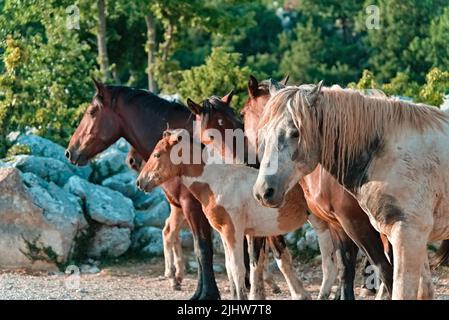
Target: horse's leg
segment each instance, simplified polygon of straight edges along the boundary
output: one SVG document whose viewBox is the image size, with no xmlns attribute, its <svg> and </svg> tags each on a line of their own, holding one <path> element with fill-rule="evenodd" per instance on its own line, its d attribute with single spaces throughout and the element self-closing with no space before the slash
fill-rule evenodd
<svg viewBox="0 0 449 320">
<path fill-rule="evenodd" d="M 249 255 L 250 265 L 250 289 L 249 300 L 265 300 L 264 280 L 263 278 L 265 265 L 266 253 L 266 238 L 262 237 L 257 237 L 247 236 L 248 251 Z"/>
<path fill-rule="evenodd" d="M 247 300 L 247 296 L 245 282 L 245 272 L 244 256 L 243 252 L 244 248 L 244 238 L 243 231 L 238 230 L 238 227 L 236 227 L 234 232 L 233 243 L 229 243 L 226 229 L 224 232 L 226 234 L 221 236 L 226 240 L 229 252 L 229 260 L 231 268 L 232 276 L 234 280 L 236 291 L 237 299 L 242 300 Z"/>
<path fill-rule="evenodd" d="M 292 258 L 284 240 L 283 236 L 274 236 L 268 238 L 269 243 L 271 250 L 272 250 L 278 266 L 285 278 L 293 299 L 294 300 L 304 300 L 311 299 L 310 294 L 305 290 L 301 281 L 296 275 L 295 271 L 293 267 Z"/>
<path fill-rule="evenodd" d="M 185 220 L 182 209 L 170 203 L 171 212 L 165 223 L 163 230 L 163 239 L 165 263 L 165 275 L 169 280 L 171 285 L 174 290 L 180 290 L 184 272 L 183 254 L 181 244 L 179 238 L 179 233 Z"/>
<path fill-rule="evenodd" d="M 334 246 L 329 228 L 328 223 L 318 218 L 314 215 L 309 215 L 309 221 L 312 226 L 316 232 L 318 240 L 319 246 L 320 251 L 322 259 L 322 269 L 323 277 L 319 294 L 317 299 L 328 299 L 330 295 L 332 287 L 334 284 L 337 277 L 338 271 L 338 267 L 334 255 Z"/>
<path fill-rule="evenodd" d="M 392 299 L 397 300 L 414 300 L 418 298 L 418 290 L 423 267 L 427 257 L 427 241 L 430 230 L 430 227 L 422 225 L 418 227 L 407 225 L 401 221 L 393 225 L 390 240 L 393 246 L 394 268 L 394 278 Z"/>
<path fill-rule="evenodd" d="M 370 223 L 367 215 L 359 208 L 356 210 L 349 208 L 338 213 L 339 220 L 344 230 L 349 236 L 363 251 L 368 258 L 373 267 L 373 271 L 378 271 L 378 275 L 386 287 L 387 293 L 391 296 L 393 285 L 393 267 L 386 256 L 385 251 L 380 235 Z M 375 272 L 373 281 L 370 280 L 373 276 L 365 278 L 367 288 L 373 288 L 378 284 L 377 275 Z"/>
<path fill-rule="evenodd" d="M 363 272 L 362 270 L 363 276 L 363 282 L 361 288 L 361 295 L 366 297 L 376 295 L 376 288 L 374 287 L 369 288 L 367 284 L 369 283 L 369 278 L 371 277 L 371 273 L 367 272 L 372 269 L 372 267 L 370 263 L 368 258 L 365 256 L 363 258 Z"/>
<path fill-rule="evenodd" d="M 171 227 L 171 221 L 173 213 L 173 208 L 171 205 L 171 211 L 170 216 L 166 219 L 164 227 L 162 231 L 163 239 L 164 258 L 165 264 L 165 269 L 164 276 L 168 279 L 170 279 L 174 278 L 174 259 L 173 255 L 172 244 L 169 240 L 169 236 L 172 232 Z"/>
<path fill-rule="evenodd" d="M 185 220 L 182 209 L 170 203 L 171 212 L 165 223 L 163 230 L 163 239 L 165 262 L 165 275 L 170 281 L 170 283 L 174 290 L 180 290 L 184 272 L 183 255 L 181 245 L 179 239 L 179 232 Z"/>
<path fill-rule="evenodd" d="M 357 245 L 354 243 L 344 231 L 343 229 L 331 228 L 331 232 L 333 241 L 336 245 L 337 249 L 337 253 L 340 257 L 337 260 L 339 264 L 339 278 L 341 285 L 341 292 L 340 296 L 339 296 L 341 300 L 354 300 L 354 280 L 355 276 L 356 260 L 358 249 Z"/>
<path fill-rule="evenodd" d="M 244 239 L 244 255 L 245 273 L 245 285 L 248 290 L 249 290 L 251 285 L 250 282 L 250 264 L 249 247 L 248 240 L 246 236 Z"/>
<path fill-rule="evenodd" d="M 425 262 L 422 268 L 419 286 L 418 293 L 418 299 L 423 300 L 432 300 L 434 297 L 434 293 L 432 280 L 428 257 L 426 257 Z"/>
<path fill-rule="evenodd" d="M 273 294 L 279 294 L 282 292 L 280 288 L 276 283 L 274 279 L 273 275 L 268 269 L 268 252 L 266 257 L 263 275 L 264 282 L 271 288 Z"/>
<path fill-rule="evenodd" d="M 186 219 L 192 231 L 194 241 L 195 251 L 197 255 L 199 268 L 199 281 L 197 290 L 191 299 L 210 300 L 220 299 L 220 295 L 218 289 L 215 279 L 213 269 L 213 254 L 212 247 L 211 228 L 202 210 L 200 203 L 189 193 L 183 195 L 180 200 L 180 203 Z"/>
<path fill-rule="evenodd" d="M 185 219 L 181 209 L 177 216 L 177 220 L 173 222 L 174 224 L 173 228 L 175 229 L 174 234 L 174 239 L 173 243 L 174 243 L 173 249 L 174 259 L 175 273 L 175 277 L 176 285 L 180 287 L 184 277 L 185 269 L 184 259 L 183 255 L 182 244 L 179 237 L 179 234 L 185 222 Z"/>
<path fill-rule="evenodd" d="M 233 277 L 232 268 L 230 260 L 230 250 L 228 247 L 228 245 L 220 233 L 220 237 L 222 241 L 224 250 L 225 250 L 225 264 L 229 283 L 229 287 L 231 298 L 232 300 L 236 299 L 236 289 L 235 282 Z"/>
</svg>

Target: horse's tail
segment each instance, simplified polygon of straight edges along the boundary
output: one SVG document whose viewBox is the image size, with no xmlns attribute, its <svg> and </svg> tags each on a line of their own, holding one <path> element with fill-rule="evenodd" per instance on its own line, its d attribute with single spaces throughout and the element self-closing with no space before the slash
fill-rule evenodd
<svg viewBox="0 0 449 320">
<path fill-rule="evenodd" d="M 434 257 L 433 258 L 430 263 L 432 269 L 435 269 L 444 264 L 449 260 L 449 239 L 442 241 L 442 242 Z"/>
</svg>

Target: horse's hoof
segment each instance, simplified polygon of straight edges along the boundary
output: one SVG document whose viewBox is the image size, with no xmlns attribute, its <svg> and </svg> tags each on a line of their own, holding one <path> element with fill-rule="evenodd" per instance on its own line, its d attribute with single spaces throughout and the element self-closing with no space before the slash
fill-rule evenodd
<svg viewBox="0 0 449 320">
<path fill-rule="evenodd" d="M 282 290 L 278 287 L 276 287 L 272 289 L 272 293 L 275 294 L 281 294 L 282 292 Z"/>
<path fill-rule="evenodd" d="M 198 300 L 219 300 L 221 299 L 219 294 L 218 292 L 216 293 L 212 293 L 206 294 L 208 293 L 200 295 Z"/>
<path fill-rule="evenodd" d="M 188 300 L 195 301 L 199 300 L 199 298 L 201 294 L 201 292 L 195 292 L 194 295 Z"/>
<path fill-rule="evenodd" d="M 176 276 L 175 278 L 176 284 L 177 282 L 180 286 L 181 285 L 183 280 L 183 276 Z"/>
<path fill-rule="evenodd" d="M 312 300 L 312 297 L 308 294 L 299 294 L 301 295 L 296 295 L 292 297 L 292 300 Z"/>
<path fill-rule="evenodd" d="M 176 291 L 180 291 L 182 290 L 181 285 L 180 283 L 176 283 L 174 284 L 173 284 L 172 288 L 174 288 L 172 289 Z"/>
<path fill-rule="evenodd" d="M 376 291 L 375 289 L 361 288 L 360 292 L 360 296 L 363 297 L 367 297 L 376 296 Z"/>
<path fill-rule="evenodd" d="M 330 296 L 330 293 L 326 294 L 322 294 L 321 296 L 321 293 L 318 297 L 318 300 L 328 300 Z"/>
<path fill-rule="evenodd" d="M 263 295 L 250 295 L 249 298 L 249 300 L 266 300 L 266 297 Z"/>
</svg>

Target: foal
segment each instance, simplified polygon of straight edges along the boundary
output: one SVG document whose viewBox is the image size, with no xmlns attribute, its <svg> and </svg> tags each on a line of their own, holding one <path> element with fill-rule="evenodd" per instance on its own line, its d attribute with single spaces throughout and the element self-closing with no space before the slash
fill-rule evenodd
<svg viewBox="0 0 449 320">
<path fill-rule="evenodd" d="M 298 229 L 307 219 L 305 199 L 299 189 L 292 189 L 286 196 L 289 200 L 286 204 L 277 209 L 261 207 L 253 197 L 250 191 L 250 186 L 255 182 L 258 170 L 242 165 L 208 164 L 207 159 L 196 161 L 196 155 L 205 154 L 204 149 L 197 143 L 193 143 L 183 130 L 167 131 L 163 139 L 158 143 L 137 180 L 137 184 L 140 189 L 147 191 L 175 177 L 181 177 L 183 183 L 200 202 L 208 220 L 214 229 L 218 231 L 224 244 L 226 259 L 226 267 L 231 286 L 235 291 L 238 299 L 246 299 L 244 255 L 243 241 L 245 235 L 257 237 L 264 237 L 283 234 Z M 310 298 L 299 279 L 291 275 L 295 270 L 285 268 L 287 264 L 282 263 L 281 259 L 276 259 L 280 269 L 286 278 L 293 297 L 301 299 Z M 251 280 L 254 278 L 255 266 L 251 265 Z M 183 158 L 181 162 L 175 158 L 179 156 Z M 252 238 L 249 238 L 250 247 L 252 247 Z M 252 286 L 252 291 L 257 289 Z"/>
<path fill-rule="evenodd" d="M 179 233 L 183 227 L 187 227 L 185 217 L 180 209 L 171 207 L 170 216 L 166 219 L 164 227 L 162 231 L 164 252 L 165 268 L 164 276 L 170 281 L 170 284 L 174 290 L 181 290 L 181 285 L 185 272 L 185 268 L 181 242 L 179 237 Z M 262 280 L 269 286 L 274 294 L 279 294 L 281 290 L 274 280 L 273 274 L 268 269 L 268 264 L 263 268 L 259 268 L 255 276 L 257 279 L 253 283 L 259 281 L 257 284 L 258 288 L 254 289 L 258 292 L 258 296 L 253 296 L 259 300 L 265 299 Z M 138 173 L 142 170 L 146 163 L 142 156 L 133 148 L 131 147 L 126 159 L 126 163 L 130 168 Z M 281 257 L 283 254 L 283 242 L 279 244 L 280 241 L 274 241 L 269 239 L 268 243 L 264 240 L 260 239 L 256 239 L 254 245 L 256 249 L 257 253 L 261 251 L 266 250 L 267 244 L 278 249 L 274 253 Z M 259 261 L 259 255 L 255 252 L 249 257 L 252 264 L 256 261 L 263 266 L 263 261 L 265 260 L 265 256 Z"/>
</svg>

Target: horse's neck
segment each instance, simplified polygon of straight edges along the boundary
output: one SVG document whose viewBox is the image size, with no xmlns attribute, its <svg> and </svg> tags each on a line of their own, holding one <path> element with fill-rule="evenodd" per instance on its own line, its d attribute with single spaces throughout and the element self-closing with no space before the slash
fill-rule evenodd
<svg viewBox="0 0 449 320">
<path fill-rule="evenodd" d="M 159 105 L 149 106 L 133 105 L 130 111 L 127 113 L 132 116 L 122 117 L 123 125 L 123 136 L 145 159 L 149 157 L 155 146 L 161 137 L 163 132 L 167 127 L 174 128 L 183 128 L 191 131 L 192 125 L 192 121 L 189 121 L 189 112 L 182 112 L 181 109 L 176 112 L 170 112 L 177 107 L 167 106 L 167 112 L 161 113 L 156 112 L 155 108 L 160 107 Z"/>
</svg>

